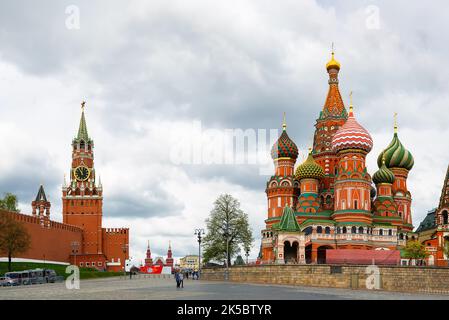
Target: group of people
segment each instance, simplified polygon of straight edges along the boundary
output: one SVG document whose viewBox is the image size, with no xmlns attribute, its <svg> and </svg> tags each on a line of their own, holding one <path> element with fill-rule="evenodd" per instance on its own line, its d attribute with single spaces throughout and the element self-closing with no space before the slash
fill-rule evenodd
<svg viewBox="0 0 449 320">
<path fill-rule="evenodd" d="M 183 288 L 184 284 L 184 279 L 188 279 L 190 274 L 192 276 L 192 280 L 199 280 L 199 273 L 198 271 L 188 272 L 184 272 L 181 270 L 176 270 L 174 274 L 177 285 L 177 288 Z"/>
</svg>

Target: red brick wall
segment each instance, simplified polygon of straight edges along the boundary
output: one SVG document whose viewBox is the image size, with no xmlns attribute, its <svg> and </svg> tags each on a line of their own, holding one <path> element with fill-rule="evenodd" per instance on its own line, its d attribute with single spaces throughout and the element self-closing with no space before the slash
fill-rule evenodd
<svg viewBox="0 0 449 320">
<path fill-rule="evenodd" d="M 103 228 L 103 245 L 104 253 L 107 258 L 108 262 L 112 262 L 112 258 L 116 263 L 120 257 L 120 266 L 107 267 L 109 271 L 122 271 L 124 267 L 124 260 L 129 258 L 129 230 L 128 228 Z M 123 246 L 124 244 L 128 245 L 126 253 L 123 252 Z"/>
<path fill-rule="evenodd" d="M 0 210 L 1 213 L 7 214 L 23 224 L 31 236 L 31 248 L 25 253 L 17 256 L 16 258 L 24 258 L 42 260 L 64 262 L 69 262 L 69 257 L 71 253 L 71 244 L 73 241 L 82 242 L 82 229 L 77 227 L 60 223 L 54 221 L 50 221 L 50 227 L 42 227 L 39 222 L 39 218 L 28 215 L 17 213 L 8 212 Z"/>
</svg>

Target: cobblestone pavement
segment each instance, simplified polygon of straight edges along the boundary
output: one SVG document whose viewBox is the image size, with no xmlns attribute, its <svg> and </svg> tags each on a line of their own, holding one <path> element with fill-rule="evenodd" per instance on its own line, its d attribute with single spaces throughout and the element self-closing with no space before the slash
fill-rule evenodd
<svg viewBox="0 0 449 320">
<path fill-rule="evenodd" d="M 106 278 L 108 279 L 88 280 L 81 281 L 79 290 L 67 290 L 64 283 L 0 288 L 0 299 L 68 299 L 72 300 L 83 299 L 128 299 L 181 300 L 185 299 L 200 300 L 230 299 L 243 300 L 273 299 L 286 300 L 298 299 L 315 300 L 350 299 L 416 299 L 420 300 L 437 299 L 449 299 L 449 295 L 437 295 L 415 294 L 378 291 L 307 287 L 275 285 L 251 284 L 185 280 L 184 289 L 177 289 L 173 279 L 158 279 L 142 278 L 129 280 L 128 278 Z"/>
</svg>

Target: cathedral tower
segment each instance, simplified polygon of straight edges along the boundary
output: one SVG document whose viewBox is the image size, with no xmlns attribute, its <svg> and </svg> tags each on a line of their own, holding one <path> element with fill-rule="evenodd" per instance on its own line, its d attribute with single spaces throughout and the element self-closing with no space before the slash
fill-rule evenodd
<svg viewBox="0 0 449 320">
<path fill-rule="evenodd" d="M 370 191 L 371 189 L 371 178 L 367 171 L 366 164 L 366 155 L 371 151 L 373 144 L 372 139 L 367 130 L 360 125 L 356 120 L 354 116 L 353 107 L 351 102 L 348 119 L 344 125 L 340 128 L 334 136 L 332 141 L 332 145 L 338 156 L 338 160 L 337 175 L 335 183 L 335 195 L 334 212 L 333 216 L 334 220 L 341 224 L 358 222 L 367 225 L 371 224 L 372 220 Z"/>
<path fill-rule="evenodd" d="M 271 154 L 275 167 L 275 173 L 267 183 L 266 191 L 268 200 L 268 222 L 266 223 L 271 225 L 274 221 L 278 223 L 283 211 L 283 208 L 287 205 L 294 207 L 296 204 L 296 200 L 299 194 L 299 185 L 294 178 L 294 167 L 298 154 L 298 149 L 296 145 L 287 134 L 285 118 L 285 113 L 284 118 L 282 133 L 275 144 L 272 146 Z"/>
<path fill-rule="evenodd" d="M 69 185 L 65 181 L 62 189 L 63 211 L 63 222 L 67 224 L 78 226 L 84 229 L 83 242 L 80 246 L 80 251 L 86 254 L 102 254 L 103 249 L 102 240 L 102 203 L 103 199 L 101 181 L 97 185 L 94 163 L 94 143 L 88 134 L 84 109 L 85 104 L 83 101 L 81 116 L 78 133 L 72 142 L 72 159 Z"/>
<path fill-rule="evenodd" d="M 318 196 L 319 194 L 319 186 L 320 181 L 324 176 L 324 172 L 321 166 L 316 163 L 312 154 L 312 152 L 310 149 L 308 157 L 302 164 L 297 167 L 295 174 L 296 178 L 300 183 L 300 189 L 301 193 L 298 199 L 297 208 L 297 212 L 315 213 L 320 211 L 320 200 Z"/>
<path fill-rule="evenodd" d="M 340 63 L 334 57 L 334 53 L 332 49 L 331 60 L 325 65 L 329 76 L 328 82 L 329 86 L 327 96 L 322 110 L 319 117 L 316 121 L 313 146 L 313 156 L 316 162 L 323 168 L 325 176 L 321 182 L 321 196 L 324 209 L 333 209 L 334 190 L 334 183 L 338 158 L 332 147 L 332 139 L 334 135 L 338 130 L 347 120 L 347 114 L 339 89 L 339 81 L 338 76 L 340 69 Z"/>
<path fill-rule="evenodd" d="M 412 200 L 411 195 L 407 187 L 407 180 L 409 171 L 411 170 L 414 164 L 414 160 L 412 155 L 402 144 L 398 136 L 398 127 L 395 119 L 394 131 L 394 135 L 392 140 L 385 150 L 378 156 L 377 162 L 379 167 L 381 167 L 384 158 L 386 167 L 392 171 L 395 177 L 392 189 L 394 199 L 397 205 L 398 215 L 402 218 L 405 230 L 409 231 L 413 230 L 411 210 L 411 204 Z"/>
</svg>

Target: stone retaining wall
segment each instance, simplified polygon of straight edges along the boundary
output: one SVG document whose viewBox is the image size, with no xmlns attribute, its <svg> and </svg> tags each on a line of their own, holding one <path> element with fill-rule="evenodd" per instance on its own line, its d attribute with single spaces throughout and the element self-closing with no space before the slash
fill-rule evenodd
<svg viewBox="0 0 449 320">
<path fill-rule="evenodd" d="M 233 267 L 229 269 L 229 280 L 236 282 L 261 283 L 293 285 L 361 289 L 367 289 L 366 284 L 367 277 L 372 277 L 373 271 L 367 270 L 367 266 L 342 266 L 320 265 L 259 265 L 255 266 L 243 266 Z M 378 266 L 380 274 L 380 290 L 407 292 L 440 293 L 449 294 L 449 268 L 401 266 Z M 202 268 L 202 280 L 210 280 L 221 281 L 225 279 L 225 268 Z"/>
</svg>

